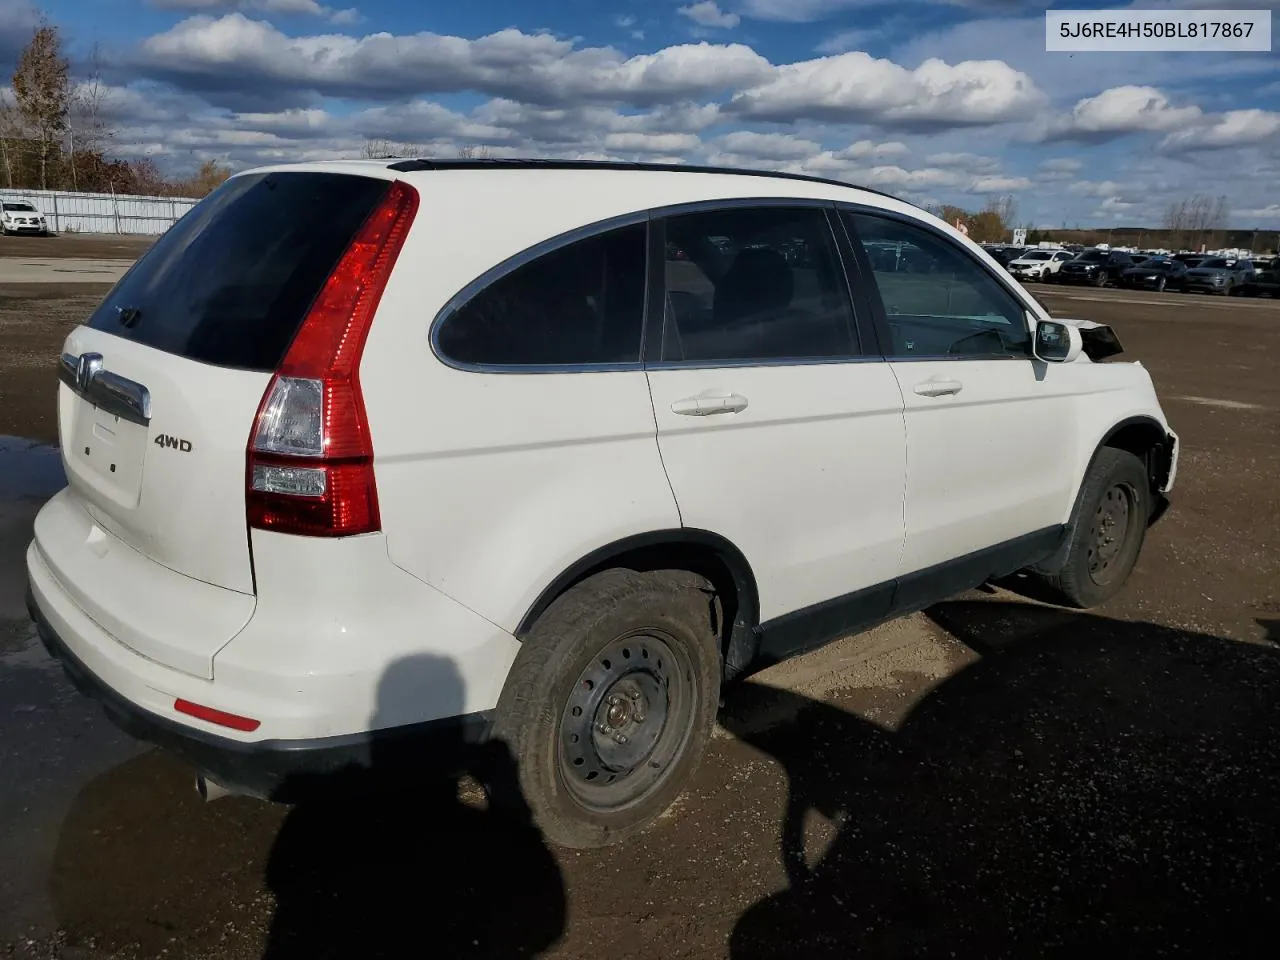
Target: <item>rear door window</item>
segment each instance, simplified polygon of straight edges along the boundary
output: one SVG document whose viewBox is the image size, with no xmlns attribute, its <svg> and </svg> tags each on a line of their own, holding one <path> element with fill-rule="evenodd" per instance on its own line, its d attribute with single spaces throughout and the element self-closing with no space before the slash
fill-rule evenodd
<svg viewBox="0 0 1280 960">
<path fill-rule="evenodd" d="M 215 365 L 263 371 L 275 370 L 311 305 L 351 239 L 389 187 L 387 180 L 327 173 L 289 172 L 234 177 L 182 217 L 124 276 L 88 321 L 91 327 L 180 356 Z"/>
<path fill-rule="evenodd" d="M 666 310 L 661 359 L 665 362 L 699 363 L 847 358 L 857 352 L 850 298 L 825 211 L 821 208 L 767 206 L 730 208 L 670 217 L 665 221 L 667 256 L 665 267 Z"/>
</svg>

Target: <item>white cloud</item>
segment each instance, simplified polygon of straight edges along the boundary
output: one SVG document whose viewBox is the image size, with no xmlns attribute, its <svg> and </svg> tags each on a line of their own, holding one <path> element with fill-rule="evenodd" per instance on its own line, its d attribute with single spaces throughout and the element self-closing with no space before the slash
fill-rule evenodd
<svg viewBox="0 0 1280 960">
<path fill-rule="evenodd" d="M 1242 109 L 1205 117 L 1206 123 L 1175 130 L 1167 135 L 1160 143 L 1160 148 L 1172 152 L 1197 149 L 1223 149 L 1258 144 L 1275 139 L 1280 132 L 1280 113 L 1258 109 Z"/>
<path fill-rule="evenodd" d="M 1121 188 L 1119 183 L 1111 180 L 1105 180 L 1100 182 L 1088 181 L 1076 181 L 1069 185 L 1068 190 L 1073 193 L 1085 196 L 1103 198 L 1115 196 Z"/>
<path fill-rule="evenodd" d="M 887 6 L 883 0 L 743 0 L 741 7 L 746 16 L 763 20 L 791 22 L 810 22 L 846 9 Z M 922 0 L 941 6 L 949 6 L 976 10 L 1022 12 L 1026 7 L 1046 6 L 1050 0 Z"/>
<path fill-rule="evenodd" d="M 718 140 L 728 153 L 778 161 L 791 160 L 798 160 L 813 156 L 821 152 L 821 145 L 816 141 L 804 139 L 788 134 L 739 131 L 725 135 Z"/>
<path fill-rule="evenodd" d="M 665 154 L 693 150 L 700 146 L 701 141 L 696 135 L 676 133 L 619 132 L 607 134 L 604 139 L 604 145 L 607 150 L 628 153 L 642 153 Z"/>
<path fill-rule="evenodd" d="M 1200 120 L 1203 112 L 1195 105 L 1176 107 L 1163 92 L 1151 86 L 1122 86 L 1111 88 L 1095 96 L 1080 100 L 1067 116 L 1051 121 L 1043 139 L 1107 140 L 1138 132 L 1158 132 L 1171 130 Z"/>
<path fill-rule="evenodd" d="M 775 67 L 772 79 L 734 95 L 728 109 L 743 116 L 789 123 L 798 118 L 844 122 L 861 121 L 893 126 L 922 128 L 989 124 L 1026 117 L 1046 101 L 1029 76 L 1014 70 L 1000 61 L 970 61 L 952 65 L 932 58 L 911 71 L 889 60 L 873 58 L 859 51 Z"/>
<path fill-rule="evenodd" d="M 1273 203 L 1261 208 L 1238 210 L 1234 211 L 1234 215 L 1238 218 L 1253 220 L 1280 220 L 1280 204 Z"/>
<path fill-rule="evenodd" d="M 380 33 L 358 38 L 341 34 L 289 37 L 269 24 L 234 13 L 218 18 L 194 17 L 142 42 L 142 67 L 187 87 L 225 94 L 229 81 L 237 84 L 236 94 L 264 96 L 273 91 L 296 99 L 307 90 L 354 98 L 387 97 L 470 90 L 537 103 L 598 102 L 660 103 L 695 96 L 708 96 L 760 82 L 772 75 L 770 63 L 749 47 L 739 44 L 684 44 L 629 58 L 609 47 L 578 48 L 574 41 L 509 29 L 473 40 L 427 33 L 403 36 Z"/>
<path fill-rule="evenodd" d="M 1031 180 L 1024 177 L 1002 176 L 978 176 L 973 179 L 968 186 L 968 192 L 979 194 L 1000 194 L 1025 190 L 1034 186 Z"/>
<path fill-rule="evenodd" d="M 1046 173 L 1063 174 L 1073 174 L 1083 168 L 1084 164 L 1080 159 L 1068 157 L 1061 157 L 1047 159 L 1041 162 L 1038 169 Z"/>
<path fill-rule="evenodd" d="M 815 52 L 825 55 L 831 55 L 864 49 L 867 43 L 878 36 L 879 31 L 872 29 L 849 29 L 837 33 L 829 37 L 817 45 Z"/>
<path fill-rule="evenodd" d="M 194 11 L 251 11 L 281 15 L 306 15 L 320 17 L 340 25 L 357 23 L 362 19 L 356 8 L 335 9 L 322 4 L 315 0 L 150 0 L 152 6 L 162 9 Z"/>
<path fill-rule="evenodd" d="M 860 140 L 837 152 L 837 156 L 850 159 L 886 159 L 903 156 L 909 153 L 909 148 L 903 143 L 899 141 L 879 142 L 868 140 Z"/>
<path fill-rule="evenodd" d="M 955 168 L 978 174 L 992 174 L 1000 169 L 1001 163 L 997 158 L 966 152 L 942 152 L 925 157 L 925 163 L 931 166 L 947 168 Z"/>
<path fill-rule="evenodd" d="M 932 58 L 911 71 L 892 61 L 857 52 L 775 66 L 744 44 L 689 43 L 629 57 L 611 47 L 582 47 L 574 40 L 510 29 L 475 39 L 425 33 L 403 36 L 381 33 L 358 37 L 341 34 L 289 36 L 267 23 L 235 13 L 218 18 L 194 17 L 144 41 L 137 66 L 146 74 L 204 94 L 213 102 L 239 109 L 272 110 L 309 105 L 315 95 L 367 100 L 393 100 L 426 94 L 471 91 L 528 103 L 562 106 L 592 103 L 627 103 L 639 106 L 731 96 L 723 110 L 742 117 L 790 123 L 798 119 L 868 123 L 887 128 L 935 130 L 1017 120 L 1040 108 L 1046 99 L 1029 77 L 998 61 L 969 61 L 953 65 Z"/>
<path fill-rule="evenodd" d="M 728 29 L 736 28 L 741 23 L 741 17 L 735 13 L 727 13 L 721 10 L 714 0 L 699 0 L 701 1 L 678 9 L 678 13 L 701 26 L 709 28 Z"/>
</svg>

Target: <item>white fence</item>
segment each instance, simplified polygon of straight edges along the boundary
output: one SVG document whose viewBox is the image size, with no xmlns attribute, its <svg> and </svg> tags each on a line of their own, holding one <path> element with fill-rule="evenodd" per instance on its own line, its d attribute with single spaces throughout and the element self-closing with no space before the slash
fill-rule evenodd
<svg viewBox="0 0 1280 960">
<path fill-rule="evenodd" d="M 56 233 L 81 233 L 158 235 L 163 233 L 198 201 L 194 199 L 53 191 L 0 189 L 0 200 L 27 200 L 45 214 L 50 229 Z"/>
</svg>

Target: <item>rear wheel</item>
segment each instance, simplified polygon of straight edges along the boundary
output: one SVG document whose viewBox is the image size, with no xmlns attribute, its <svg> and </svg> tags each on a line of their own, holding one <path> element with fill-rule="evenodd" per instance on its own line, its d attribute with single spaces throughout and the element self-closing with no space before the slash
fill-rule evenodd
<svg viewBox="0 0 1280 960">
<path fill-rule="evenodd" d="M 1060 569 L 1046 576 L 1046 580 L 1073 605 L 1086 608 L 1101 604 L 1120 591 L 1136 563 L 1142 547 L 1151 511 L 1152 496 L 1145 466 L 1135 454 L 1112 448 L 1103 448 L 1091 466 L 1082 486 L 1069 535 L 1070 539 L 1065 559 Z"/>
<path fill-rule="evenodd" d="M 679 571 L 640 573 L 621 569 L 604 571 L 571 588 L 551 605 L 525 640 L 508 677 L 496 711 L 495 735 L 507 743 L 515 760 L 521 796 L 495 796 L 496 801 L 527 805 L 539 826 L 551 841 L 573 848 L 599 847 L 625 839 L 647 827 L 675 801 L 697 766 L 713 726 L 718 705 L 721 668 L 718 642 L 712 627 L 712 590 L 701 578 Z"/>
</svg>

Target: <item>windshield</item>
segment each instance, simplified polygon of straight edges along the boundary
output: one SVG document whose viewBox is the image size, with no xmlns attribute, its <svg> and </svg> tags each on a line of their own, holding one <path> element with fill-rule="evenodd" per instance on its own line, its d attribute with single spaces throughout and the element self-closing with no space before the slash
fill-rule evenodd
<svg viewBox="0 0 1280 960">
<path fill-rule="evenodd" d="M 1161 259 L 1153 258 L 1145 261 L 1141 264 L 1141 268 L 1147 270 L 1169 270 L 1172 266 L 1172 261 Z"/>
<path fill-rule="evenodd" d="M 1230 267 L 1231 262 L 1222 258 L 1208 259 L 1199 264 L 1200 267 L 1207 269 L 1226 269 Z"/>
<path fill-rule="evenodd" d="M 1079 255 L 1076 259 L 1082 262 L 1105 262 L 1108 258 L 1108 253 L 1101 251 L 1089 251 Z"/>
<path fill-rule="evenodd" d="M 28 212 L 35 212 L 35 208 L 30 203 L 16 202 L 5 202 L 2 207 L 5 211 Z"/>
<path fill-rule="evenodd" d="M 1038 261 L 1050 259 L 1051 254 L 1043 252 L 1032 252 L 1024 255 L 1020 258 L 1029 261 Z"/>
</svg>

